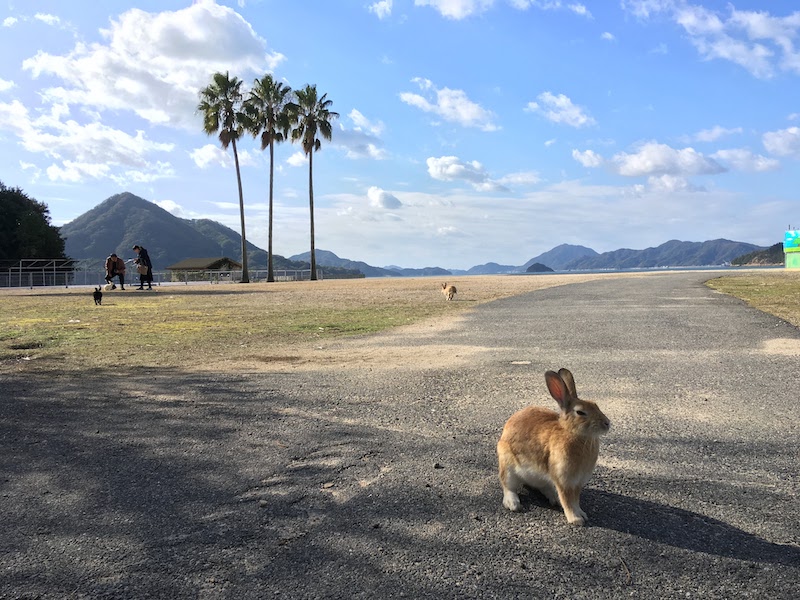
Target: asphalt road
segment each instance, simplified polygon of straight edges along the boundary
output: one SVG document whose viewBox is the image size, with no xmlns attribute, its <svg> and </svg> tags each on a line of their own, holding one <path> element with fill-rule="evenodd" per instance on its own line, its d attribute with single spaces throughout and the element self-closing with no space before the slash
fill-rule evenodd
<svg viewBox="0 0 800 600">
<path fill-rule="evenodd" d="M 164 371 L 122 380 L 111 374 L 2 376 L 0 387 L 0 598 L 604 598 L 797 598 L 800 585 L 800 534 L 798 488 L 798 364 L 800 333 L 796 328 L 704 287 L 705 273 L 670 274 L 598 281 L 549 289 L 480 306 L 446 336 L 455 348 L 478 347 L 464 366 L 448 369 L 418 367 L 341 371 L 189 375 Z M 494 447 L 506 417 L 529 402 L 556 407 L 545 391 L 543 371 L 564 366 L 573 370 L 581 396 L 597 401 L 612 421 L 612 431 L 603 439 L 598 467 L 582 496 L 590 526 L 576 529 L 537 495 L 523 496 L 523 512 L 513 514 L 502 507 Z M 422 335 L 416 344 L 435 343 Z"/>
</svg>

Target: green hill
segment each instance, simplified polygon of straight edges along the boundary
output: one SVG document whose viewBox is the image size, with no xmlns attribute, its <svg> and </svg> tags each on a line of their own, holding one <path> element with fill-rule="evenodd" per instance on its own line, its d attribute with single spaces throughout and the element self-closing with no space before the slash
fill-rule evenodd
<svg viewBox="0 0 800 600">
<path fill-rule="evenodd" d="M 756 265 L 782 265 L 785 261 L 785 257 L 783 247 L 783 243 L 780 242 L 768 248 L 747 253 L 734 259 L 731 264 L 735 266 Z"/>
<path fill-rule="evenodd" d="M 67 255 L 76 260 L 102 260 L 113 252 L 126 259 L 134 257 L 132 246 L 138 244 L 146 248 L 157 270 L 189 258 L 217 256 L 224 256 L 241 261 L 241 237 L 239 233 L 217 222 L 206 219 L 190 220 L 177 217 L 153 203 L 127 192 L 108 198 L 97 206 L 60 228 L 60 234 L 66 239 L 65 250 Z M 267 252 L 248 242 L 248 257 L 250 269 L 266 269 Z M 273 266 L 277 269 L 289 269 L 308 268 L 301 262 L 290 261 L 275 254 Z"/>
</svg>

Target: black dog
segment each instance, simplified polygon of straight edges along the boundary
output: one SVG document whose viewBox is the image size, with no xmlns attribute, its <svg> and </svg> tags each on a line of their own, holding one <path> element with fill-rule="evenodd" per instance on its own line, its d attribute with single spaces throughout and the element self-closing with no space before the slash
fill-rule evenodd
<svg viewBox="0 0 800 600">
<path fill-rule="evenodd" d="M 95 305 L 101 305 L 102 301 L 102 297 L 103 295 L 100 287 L 97 287 L 93 293 L 93 296 Z"/>
</svg>

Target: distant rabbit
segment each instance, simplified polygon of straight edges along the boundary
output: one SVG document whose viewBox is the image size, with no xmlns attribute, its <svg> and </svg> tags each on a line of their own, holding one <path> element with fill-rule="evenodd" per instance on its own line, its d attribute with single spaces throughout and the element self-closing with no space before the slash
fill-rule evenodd
<svg viewBox="0 0 800 600">
<path fill-rule="evenodd" d="M 545 373 L 546 384 L 551 395 L 561 407 L 560 413 L 541 407 L 529 406 L 513 414 L 506 423 L 497 446 L 500 479 L 503 490 L 503 505 L 514 512 L 520 509 L 519 491 L 523 484 L 541 491 L 553 506 L 560 504 L 569 523 L 578 526 L 586 524 L 587 516 L 579 504 L 581 491 L 593 472 L 598 456 L 600 436 L 609 430 L 610 422 L 595 403 L 578 399 L 573 374 L 563 367 L 558 373 L 551 371 Z"/>
<path fill-rule="evenodd" d="M 102 304 L 102 297 L 103 295 L 100 287 L 96 287 L 93 293 L 94 304 L 98 306 Z"/>
<path fill-rule="evenodd" d="M 457 291 L 456 287 L 452 285 L 448 285 L 447 283 L 442 283 L 442 292 L 448 301 L 452 300 L 455 295 Z"/>
</svg>

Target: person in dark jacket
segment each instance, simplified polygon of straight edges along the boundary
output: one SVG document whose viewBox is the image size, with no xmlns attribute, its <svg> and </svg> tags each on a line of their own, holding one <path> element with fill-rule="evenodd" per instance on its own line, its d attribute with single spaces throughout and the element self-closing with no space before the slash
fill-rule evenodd
<svg viewBox="0 0 800 600">
<path fill-rule="evenodd" d="M 146 249 L 136 244 L 133 249 L 137 254 L 138 256 L 134 261 L 139 272 L 140 280 L 140 284 L 137 290 L 143 290 L 146 282 L 147 285 L 147 289 L 151 290 L 153 278 L 152 275 L 152 264 Z"/>
<path fill-rule="evenodd" d="M 111 289 L 115 289 L 117 287 L 113 283 L 113 279 L 115 276 L 119 278 L 120 285 L 122 290 L 125 290 L 124 283 L 126 269 L 124 261 L 113 252 L 106 260 L 105 267 L 106 273 L 105 278 L 106 282 L 112 285 Z"/>
</svg>

